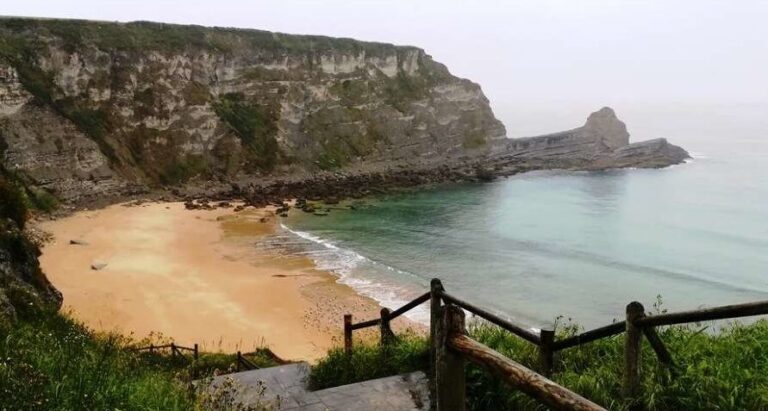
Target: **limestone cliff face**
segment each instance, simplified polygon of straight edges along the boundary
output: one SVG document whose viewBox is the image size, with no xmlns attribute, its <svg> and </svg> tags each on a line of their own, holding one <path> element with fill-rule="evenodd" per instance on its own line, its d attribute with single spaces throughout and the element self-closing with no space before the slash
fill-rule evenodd
<svg viewBox="0 0 768 411">
<path fill-rule="evenodd" d="M 0 19 L 0 138 L 5 166 L 22 172 L 32 185 L 42 187 L 65 199 L 114 193 L 132 185 L 178 184 L 194 176 L 227 178 L 240 174 L 277 174 L 303 170 L 331 170 L 364 162 L 416 162 L 485 152 L 506 136 L 504 127 L 494 116 L 478 84 L 455 77 L 419 48 L 313 36 L 297 36 L 259 31 L 141 23 L 125 24 L 53 20 Z"/>
</svg>

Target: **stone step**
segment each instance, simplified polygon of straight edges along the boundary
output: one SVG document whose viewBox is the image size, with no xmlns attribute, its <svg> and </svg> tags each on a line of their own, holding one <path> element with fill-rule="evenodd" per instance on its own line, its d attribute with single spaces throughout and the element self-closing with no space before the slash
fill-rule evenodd
<svg viewBox="0 0 768 411">
<path fill-rule="evenodd" d="M 426 376 L 422 372 L 418 372 L 372 380 L 316 391 L 308 391 L 306 385 L 310 366 L 306 363 L 297 363 L 276 367 L 242 372 L 215 377 L 211 383 L 212 389 L 230 389 L 234 394 L 234 401 L 248 407 L 262 407 L 269 409 L 298 411 L 357 410 L 397 411 L 402 410 L 429 410 L 429 396 Z"/>
</svg>

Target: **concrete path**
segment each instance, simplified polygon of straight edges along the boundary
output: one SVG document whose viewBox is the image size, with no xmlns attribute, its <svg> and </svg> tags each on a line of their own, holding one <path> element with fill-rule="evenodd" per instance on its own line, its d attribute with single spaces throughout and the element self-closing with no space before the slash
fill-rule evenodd
<svg viewBox="0 0 768 411">
<path fill-rule="evenodd" d="M 316 391 L 307 391 L 306 386 L 310 366 L 306 363 L 298 363 L 225 375 L 213 378 L 212 387 L 232 386 L 237 390 L 236 401 L 242 405 L 267 409 L 299 411 L 354 410 L 398 411 L 403 410 L 429 410 L 428 382 L 424 373 L 418 372 L 368 381 Z"/>
</svg>

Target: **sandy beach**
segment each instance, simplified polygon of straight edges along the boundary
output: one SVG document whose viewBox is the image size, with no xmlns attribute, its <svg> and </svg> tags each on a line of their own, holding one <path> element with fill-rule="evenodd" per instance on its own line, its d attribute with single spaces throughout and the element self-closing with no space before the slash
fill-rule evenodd
<svg viewBox="0 0 768 411">
<path fill-rule="evenodd" d="M 230 207 L 211 210 L 185 210 L 183 203 L 150 203 L 138 205 L 115 205 L 100 210 L 79 212 L 70 217 L 40 223 L 39 227 L 53 235 L 53 240 L 44 247 L 41 262 L 44 271 L 52 282 L 64 294 L 64 309 L 97 331 L 116 331 L 140 339 L 156 333 L 182 344 L 199 343 L 204 350 L 234 352 L 267 346 L 284 359 L 315 360 L 341 341 L 343 313 L 352 313 L 357 320 L 375 318 L 380 308 L 375 301 L 358 295 L 351 289 L 337 283 L 331 273 L 317 270 L 310 259 L 299 256 L 271 255 L 252 246 L 260 237 L 275 232 L 278 223 L 273 209 L 248 209 L 236 214 Z"/>
</svg>

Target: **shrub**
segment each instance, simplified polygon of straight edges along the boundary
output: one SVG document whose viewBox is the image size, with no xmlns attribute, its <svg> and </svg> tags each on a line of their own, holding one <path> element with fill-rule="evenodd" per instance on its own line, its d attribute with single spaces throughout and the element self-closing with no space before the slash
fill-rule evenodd
<svg viewBox="0 0 768 411">
<path fill-rule="evenodd" d="M 250 153 L 250 163 L 259 169 L 268 171 L 274 168 L 277 163 L 279 152 L 278 144 L 275 136 L 277 132 L 276 115 L 270 107 L 249 102 L 240 94 L 227 94 L 214 104 L 214 108 L 218 116 L 232 128 Z"/>
<path fill-rule="evenodd" d="M 27 215 L 27 210 L 23 193 L 19 186 L 14 182 L 10 181 L 0 173 L 0 219 L 10 219 L 14 221 L 18 227 L 23 228 L 25 224 Z"/>
</svg>

